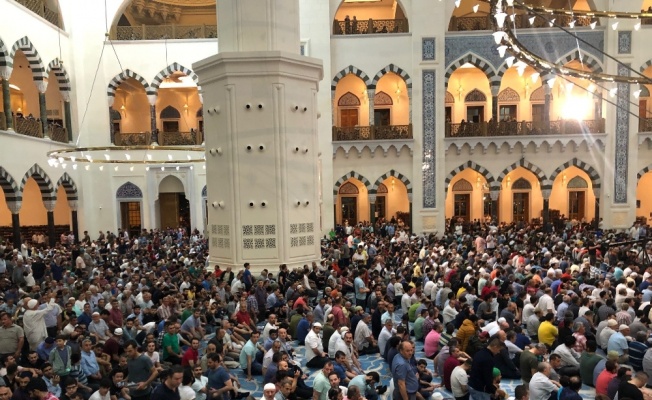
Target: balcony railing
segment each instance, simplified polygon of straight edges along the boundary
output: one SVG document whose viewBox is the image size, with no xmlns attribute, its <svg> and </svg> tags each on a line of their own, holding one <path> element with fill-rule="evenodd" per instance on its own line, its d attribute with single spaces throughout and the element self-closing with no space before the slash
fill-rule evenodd
<svg viewBox="0 0 652 400">
<path fill-rule="evenodd" d="M 49 22 L 54 25 L 61 28 L 58 11 L 52 10 L 47 7 L 45 0 L 16 0 L 16 2 L 20 4 Z"/>
<path fill-rule="evenodd" d="M 583 121 L 571 120 L 561 120 L 545 122 L 523 121 L 500 122 L 460 123 L 456 124 L 446 123 L 445 130 L 445 137 L 451 138 L 493 136 L 545 135 L 581 134 L 582 133 L 605 133 L 605 123 L 603 118 L 598 120 L 587 120 Z"/>
<path fill-rule="evenodd" d="M 159 133 L 159 144 L 164 145 L 172 146 L 189 145 L 201 145 L 203 140 L 203 136 L 201 132 L 197 131 L 193 131 L 189 132 L 163 132 Z"/>
<path fill-rule="evenodd" d="M 128 26 L 115 26 L 111 29 L 110 36 L 111 40 L 152 40 L 177 39 L 217 38 L 217 25 L 178 25 L 173 24 L 169 25 L 150 25 Z"/>
<path fill-rule="evenodd" d="M 640 120 L 639 118 L 639 132 L 652 132 L 652 118 L 645 119 L 641 118 Z"/>
<path fill-rule="evenodd" d="M 483 15 L 485 16 L 452 17 L 449 23 L 448 31 L 468 31 L 489 30 L 493 29 L 490 15 Z M 517 29 L 530 28 L 546 28 L 550 27 L 549 22 L 541 18 L 535 18 L 534 23 L 531 25 L 529 20 L 531 16 L 527 14 L 516 15 L 514 22 Z M 591 19 L 587 17 L 555 16 L 555 23 L 562 26 L 568 26 L 572 19 L 575 19 L 575 26 L 579 27 L 584 26 L 589 26 L 591 23 Z"/>
<path fill-rule="evenodd" d="M 189 132 L 158 132 L 157 140 L 159 145 L 174 146 L 190 146 L 201 145 L 203 141 L 203 133 L 198 131 L 193 131 Z M 153 138 L 150 132 L 129 133 L 125 132 L 115 132 L 114 144 L 118 146 L 127 146 L 150 145 Z"/>
<path fill-rule="evenodd" d="M 63 143 L 67 143 L 68 141 L 68 136 L 65 128 L 57 124 L 49 124 L 48 127 L 48 134 L 51 139 L 51 140 Z"/>
<path fill-rule="evenodd" d="M 13 116 L 14 132 L 25 135 L 39 138 L 43 138 L 42 128 L 40 119 L 37 119 L 30 116 L 26 117 L 17 116 Z"/>
<path fill-rule="evenodd" d="M 334 20 L 333 33 L 335 35 L 375 34 L 396 33 L 404 33 L 409 32 L 408 20 L 404 19 L 381 19 L 377 20 L 371 19 L 366 20 Z"/>
<path fill-rule="evenodd" d="M 338 127 L 332 127 L 332 141 L 352 141 L 375 140 L 413 139 L 412 124 L 409 125 L 372 126 Z"/>
</svg>

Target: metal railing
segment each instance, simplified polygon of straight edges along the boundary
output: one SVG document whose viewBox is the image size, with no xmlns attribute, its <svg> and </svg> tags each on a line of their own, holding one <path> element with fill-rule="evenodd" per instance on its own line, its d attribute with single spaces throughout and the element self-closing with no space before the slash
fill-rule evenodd
<svg viewBox="0 0 652 400">
<path fill-rule="evenodd" d="M 113 40 L 153 40 L 176 39 L 217 38 L 217 25 L 181 25 L 172 24 L 168 25 L 149 25 L 127 26 L 113 26 L 110 32 L 110 38 Z"/>
<path fill-rule="evenodd" d="M 382 19 L 376 20 L 369 18 L 371 19 L 359 20 L 335 20 L 333 24 L 333 35 L 375 34 L 396 33 L 404 33 L 409 32 L 408 19 Z"/>
<path fill-rule="evenodd" d="M 449 24 L 448 31 L 468 31 L 489 30 L 493 29 L 490 15 L 477 15 L 479 16 L 457 17 L 451 17 Z M 550 28 L 549 21 L 542 18 L 535 18 L 533 24 L 529 24 L 531 16 L 527 14 L 516 15 L 514 22 L 517 29 L 532 28 Z M 592 22 L 590 18 L 586 17 L 555 16 L 555 23 L 562 26 L 568 26 L 571 20 L 575 19 L 575 27 L 589 26 Z"/>
<path fill-rule="evenodd" d="M 27 117 L 15 116 L 14 114 L 13 118 L 14 130 L 17 133 L 32 137 L 43 138 L 44 136 L 42 131 L 42 127 L 40 119 L 34 118 L 29 116 Z"/>
<path fill-rule="evenodd" d="M 372 126 L 338 127 L 332 127 L 332 141 L 349 141 L 372 140 L 413 139 L 412 124 L 409 125 Z"/>
<path fill-rule="evenodd" d="M 68 137 L 67 132 L 65 128 L 57 124 L 48 124 L 48 135 L 51 140 L 63 143 L 68 143 Z"/>
<path fill-rule="evenodd" d="M 652 118 L 646 118 L 648 119 L 640 118 L 639 121 L 639 132 L 652 132 Z"/>
<path fill-rule="evenodd" d="M 573 120 L 559 120 L 546 122 L 532 121 L 506 121 L 497 123 L 491 122 L 469 123 L 465 122 L 456 124 L 446 123 L 445 128 L 445 137 L 449 138 L 506 136 L 535 135 L 557 135 L 570 134 L 593 133 L 605 133 L 605 122 L 603 118 L 598 120 L 587 120 L 583 121 Z"/>
<path fill-rule="evenodd" d="M 28 9 L 41 17 L 57 27 L 61 28 L 60 20 L 58 11 L 49 9 L 46 5 L 46 0 L 16 0 L 15 1 Z"/>
<path fill-rule="evenodd" d="M 118 146 L 150 145 L 151 141 L 151 133 L 149 132 L 130 133 L 122 132 L 116 132 L 114 139 L 114 144 Z"/>
<path fill-rule="evenodd" d="M 188 132 L 159 132 L 159 140 L 161 145 L 175 146 L 186 145 L 201 145 L 203 140 L 201 132 L 197 131 L 192 131 Z"/>
</svg>

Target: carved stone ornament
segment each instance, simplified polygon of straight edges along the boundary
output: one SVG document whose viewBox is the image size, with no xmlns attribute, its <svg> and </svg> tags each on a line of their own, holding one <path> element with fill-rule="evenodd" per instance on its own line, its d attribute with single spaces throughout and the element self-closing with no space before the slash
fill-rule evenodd
<svg viewBox="0 0 652 400">
<path fill-rule="evenodd" d="M 455 103 L 455 98 L 450 92 L 446 91 L 445 96 L 445 103 L 447 104 L 451 104 Z"/>
<path fill-rule="evenodd" d="M 391 97 L 386 93 L 382 91 L 377 93 L 374 97 L 374 105 L 376 106 L 389 105 L 393 105 L 393 101 Z"/>
<path fill-rule="evenodd" d="M 347 182 L 341 186 L 339 192 L 341 194 L 348 194 L 346 195 L 353 194 L 359 194 L 359 191 L 356 185 L 350 182 Z"/>
<path fill-rule="evenodd" d="M 513 89 L 508 87 L 499 93 L 498 98 L 499 102 L 520 102 L 520 97 L 518 93 Z"/>
<path fill-rule="evenodd" d="M 338 102 L 338 106 L 360 106 L 360 100 L 357 96 L 350 92 L 348 92 L 341 96 Z"/>
<path fill-rule="evenodd" d="M 455 192 L 462 192 L 473 191 L 473 187 L 471 183 L 465 179 L 461 179 L 453 185 L 452 191 Z"/>
<path fill-rule="evenodd" d="M 465 102 L 486 102 L 486 95 L 477 89 L 473 89 L 472 91 L 467 94 L 465 98 Z"/>
</svg>

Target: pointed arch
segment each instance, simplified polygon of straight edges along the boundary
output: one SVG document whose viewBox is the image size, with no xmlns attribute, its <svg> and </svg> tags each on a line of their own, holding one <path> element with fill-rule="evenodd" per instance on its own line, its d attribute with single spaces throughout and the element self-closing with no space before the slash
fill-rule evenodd
<svg viewBox="0 0 652 400">
<path fill-rule="evenodd" d="M 34 164 L 25 174 L 22 179 L 20 188 L 21 192 L 24 191 L 25 186 L 29 178 L 33 178 L 37 183 L 42 196 L 43 201 L 56 201 L 56 192 L 51 180 L 47 174 L 38 164 Z"/>
<path fill-rule="evenodd" d="M 455 97 L 448 91 L 446 91 L 445 96 L 445 104 L 454 104 L 455 102 Z"/>
<path fill-rule="evenodd" d="M 412 185 L 409 179 L 404 175 L 392 169 L 378 178 L 374 184 L 368 192 L 372 195 L 377 193 L 379 185 L 384 181 L 390 177 L 393 177 L 400 180 L 406 187 L 408 195 L 409 197 L 412 193 Z"/>
<path fill-rule="evenodd" d="M 10 57 L 10 53 L 2 39 L 0 37 L 0 77 L 4 76 L 8 77 L 11 73 L 13 66 L 12 58 Z"/>
<path fill-rule="evenodd" d="M 652 66 L 652 59 L 650 59 L 646 61 L 640 66 L 639 70 L 642 74 L 648 67 Z"/>
<path fill-rule="evenodd" d="M 22 201 L 22 193 L 13 177 L 2 167 L 0 167 L 0 187 L 4 193 L 5 199 L 8 203 L 14 203 Z"/>
<path fill-rule="evenodd" d="M 531 102 L 534 101 L 545 101 L 545 90 L 544 85 L 541 85 L 540 87 L 534 90 L 531 94 L 529 99 Z M 552 100 L 552 96 L 551 94 L 551 98 Z"/>
<path fill-rule="evenodd" d="M 568 182 L 567 187 L 569 189 L 588 189 L 588 183 L 585 179 L 578 175 L 577 175 Z"/>
<path fill-rule="evenodd" d="M 520 167 L 522 167 L 533 173 L 537 178 L 542 190 L 551 190 L 552 186 L 552 181 L 547 179 L 542 169 L 525 160 L 526 159 L 522 158 L 520 160 L 512 164 L 508 167 L 504 169 L 498 177 L 497 182 L 498 180 L 499 186 L 505 178 L 507 174 Z"/>
<path fill-rule="evenodd" d="M 71 88 L 70 79 L 67 72 L 62 64 L 58 58 L 56 58 L 49 63 L 46 71 L 46 75 L 49 76 L 50 72 L 54 72 L 57 82 L 59 90 L 64 97 L 69 95 Z"/>
<path fill-rule="evenodd" d="M 453 192 L 466 191 L 473 191 L 473 185 L 467 180 L 463 178 L 459 180 L 453 185 L 452 190 Z"/>
<path fill-rule="evenodd" d="M 14 43 L 11 50 L 10 59 L 14 60 L 17 51 L 22 51 L 28 61 L 32 74 L 34 82 L 39 86 L 39 91 L 44 92 L 47 86 L 46 78 L 47 79 L 45 67 L 39 54 L 35 47 L 27 36 L 24 36 Z"/>
<path fill-rule="evenodd" d="M 141 83 L 147 93 L 149 89 L 149 85 L 145 79 L 140 75 L 134 72 L 129 69 L 127 69 L 117 75 L 112 79 L 108 85 L 107 90 L 107 94 L 109 102 L 109 106 L 111 106 L 114 100 L 116 91 L 122 82 L 126 81 L 127 79 L 132 78 L 136 80 Z"/>
<path fill-rule="evenodd" d="M 386 73 L 392 72 L 398 75 L 403 79 L 405 83 L 407 88 L 412 88 L 412 81 L 409 75 L 406 71 L 399 67 L 393 64 L 389 64 L 378 72 L 373 79 L 369 88 L 371 89 L 375 89 L 377 85 L 379 79 L 383 77 Z"/>
<path fill-rule="evenodd" d="M 489 62 L 485 60 L 481 57 L 473 53 L 467 53 L 467 54 L 452 62 L 447 68 L 445 75 L 445 85 L 448 86 L 448 82 L 450 77 L 454 72 L 465 64 L 470 63 L 485 73 L 490 82 L 490 86 L 500 85 L 500 77 L 496 73 Z"/>
<path fill-rule="evenodd" d="M 487 98 L 485 94 L 481 91 L 476 88 L 471 91 L 465 96 L 465 102 L 486 102 Z"/>
<path fill-rule="evenodd" d="M 393 99 L 388 94 L 383 91 L 380 91 L 374 95 L 374 106 L 384 106 L 393 105 Z"/>
<path fill-rule="evenodd" d="M 371 80 L 365 72 L 352 65 L 350 65 L 343 69 L 335 75 L 332 81 L 331 86 L 331 90 L 336 90 L 336 87 L 339 81 L 347 75 L 351 74 L 355 75 L 364 81 L 366 87 L 370 88 L 371 84 Z"/>
<path fill-rule="evenodd" d="M 520 100 L 520 95 L 513 89 L 509 87 L 507 87 L 507 88 L 501 91 L 498 95 L 498 101 L 501 102 L 519 102 Z"/>
<path fill-rule="evenodd" d="M 445 179 L 445 190 L 448 190 L 450 183 L 454 177 L 465 169 L 469 168 L 475 171 L 481 175 L 485 178 L 489 186 L 491 191 L 500 191 L 500 183 L 496 181 L 492 174 L 487 169 L 480 165 L 472 161 L 468 161 L 456 168 L 447 175 Z"/>
<path fill-rule="evenodd" d="M 599 190 L 601 187 L 601 179 L 596 169 L 590 165 L 576 158 L 574 158 L 556 168 L 550 176 L 550 181 L 551 183 L 555 181 L 556 177 L 566 169 L 572 166 L 574 166 L 585 172 L 591 180 L 592 186 L 594 190 Z"/>
<path fill-rule="evenodd" d="M 159 114 L 160 119 L 180 119 L 181 115 L 179 111 L 174 107 L 170 105 L 161 110 L 160 115 Z"/>
<path fill-rule="evenodd" d="M 153 79 L 151 84 L 147 90 L 147 94 L 156 96 L 161 84 L 165 78 L 171 75 L 175 72 L 180 72 L 190 77 L 197 86 L 199 92 L 201 92 L 201 88 L 198 77 L 193 71 L 177 62 L 174 62 L 159 72 Z"/>
<path fill-rule="evenodd" d="M 143 194 L 140 188 L 136 185 L 129 181 L 119 187 L 116 192 L 116 198 L 121 199 L 129 198 L 134 199 L 139 199 L 143 197 Z"/>
<path fill-rule="evenodd" d="M 357 186 L 351 182 L 347 181 L 341 186 L 339 190 L 339 194 L 348 194 L 346 195 L 355 194 L 355 195 L 359 194 L 359 190 Z"/>
<path fill-rule="evenodd" d="M 360 106 L 361 104 L 360 99 L 354 94 L 349 91 L 341 96 L 338 101 L 338 106 Z"/>
<path fill-rule="evenodd" d="M 346 182 L 349 178 L 353 178 L 358 180 L 363 183 L 369 192 L 371 188 L 371 185 L 368 179 L 363 176 L 355 171 L 351 171 L 338 179 L 334 186 L 333 192 L 334 196 L 338 196 L 340 186 Z"/>
<path fill-rule="evenodd" d="M 580 53 L 577 49 L 570 51 L 558 59 L 554 62 L 559 65 L 564 65 L 575 60 L 577 61 L 581 61 L 582 64 L 587 67 L 593 72 L 602 73 L 603 71 L 602 63 L 591 54 L 584 50 Z"/>
<path fill-rule="evenodd" d="M 513 182 L 511 186 L 513 191 L 514 190 L 531 190 L 532 188 L 530 181 L 522 177 Z"/>
<path fill-rule="evenodd" d="M 58 181 L 55 187 L 57 188 L 62 185 L 66 193 L 67 198 L 69 202 L 78 200 L 78 191 L 75 183 L 70 176 L 65 172 Z"/>
</svg>

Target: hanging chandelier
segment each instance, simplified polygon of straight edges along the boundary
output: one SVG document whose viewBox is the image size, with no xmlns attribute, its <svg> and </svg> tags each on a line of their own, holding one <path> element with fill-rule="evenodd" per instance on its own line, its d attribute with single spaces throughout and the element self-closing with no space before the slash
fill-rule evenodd
<svg viewBox="0 0 652 400">
<path fill-rule="evenodd" d="M 55 168 L 61 166 L 64 170 L 69 166 L 76 171 L 79 165 L 83 165 L 85 170 L 90 170 L 91 165 L 97 165 L 99 170 L 103 171 L 106 165 L 112 167 L 114 171 L 119 171 L 121 165 L 133 172 L 135 165 L 145 165 L 146 170 L 155 167 L 165 171 L 166 167 L 179 170 L 181 166 L 191 164 L 189 168 L 194 169 L 192 164 L 202 163 L 205 170 L 205 148 L 201 146 L 171 146 L 144 145 L 140 146 L 106 146 L 66 148 L 49 151 L 47 155 L 49 165 Z"/>
<path fill-rule="evenodd" d="M 616 19 L 620 18 L 638 21 L 635 27 L 638 31 L 642 18 L 652 18 L 652 13 L 645 12 L 641 13 L 602 11 L 581 11 L 558 9 L 528 5 L 519 0 L 482 0 L 489 3 L 492 17 L 493 34 L 499 55 L 503 58 L 508 51 L 512 56 L 505 60 L 509 66 L 516 63 L 523 68 L 527 65 L 535 69 L 540 74 L 552 74 L 553 83 L 555 75 L 584 79 L 596 82 L 636 84 L 652 84 L 652 79 L 644 76 L 636 71 L 634 76 L 627 76 L 587 71 L 554 63 L 529 50 L 523 43 L 519 41 L 510 23 L 514 21 L 516 9 L 524 10 L 532 16 L 529 23 L 533 24 L 533 18 L 539 17 L 546 19 L 551 27 L 556 27 L 574 37 L 579 41 L 585 42 L 566 28 L 555 23 L 554 15 L 562 15 L 571 17 L 570 28 L 574 28 L 575 18 L 592 18 L 591 28 L 595 28 L 598 18 L 605 18 Z M 618 20 L 612 24 L 613 30 L 617 28 Z M 607 57 L 618 61 L 604 52 Z"/>
</svg>

